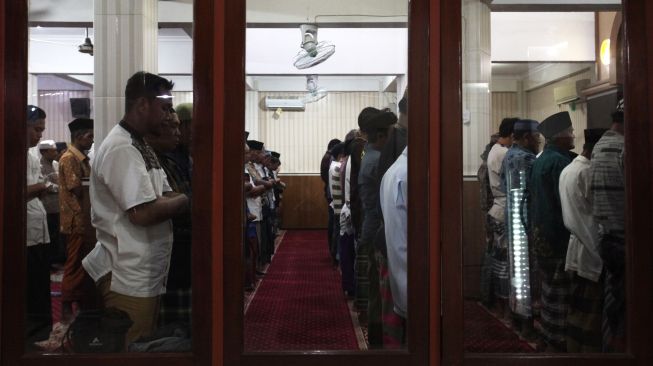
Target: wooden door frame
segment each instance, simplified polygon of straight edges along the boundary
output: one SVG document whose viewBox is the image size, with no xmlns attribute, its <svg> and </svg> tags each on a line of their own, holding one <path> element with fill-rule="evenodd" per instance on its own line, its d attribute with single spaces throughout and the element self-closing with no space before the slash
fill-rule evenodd
<svg viewBox="0 0 653 366">
<path fill-rule="evenodd" d="M 642 0 L 624 0 L 623 8 L 626 39 L 626 80 L 624 84 L 626 124 L 626 204 L 628 208 L 626 219 L 627 241 L 627 312 L 629 347 L 625 354 L 597 354 L 579 355 L 557 354 L 477 354 L 465 353 L 463 347 L 464 342 L 462 260 L 462 217 L 461 213 L 462 191 L 462 136 L 457 129 L 460 125 L 454 125 L 455 132 L 442 141 L 442 178 L 442 211 L 447 213 L 442 217 L 443 309 L 443 365 L 545 365 L 553 363 L 573 363 L 577 365 L 644 365 L 652 361 L 652 352 L 647 340 L 653 323 L 652 270 L 653 256 L 651 246 L 653 237 L 651 180 L 653 155 L 653 130 L 649 126 L 653 118 L 653 25 L 653 2 Z M 462 81 L 461 64 L 461 0 L 445 1 L 442 20 L 442 121 L 459 121 L 462 107 L 461 90 Z"/>
<path fill-rule="evenodd" d="M 431 49 L 433 40 L 438 44 L 439 25 L 432 23 L 439 7 L 439 1 L 412 0 L 409 15 L 411 25 L 409 29 L 409 103 L 411 131 L 419 131 L 423 133 L 409 133 L 410 156 L 420 156 L 419 160 L 409 158 L 409 191 L 424 193 L 409 196 L 409 242 L 414 250 L 409 250 L 409 306 L 412 315 L 408 320 L 408 349 L 404 351 L 380 351 L 352 352 L 348 351 L 296 352 L 245 352 L 243 348 L 243 327 L 242 264 L 240 260 L 242 240 L 242 187 L 241 179 L 245 101 L 245 1 L 225 0 L 226 6 L 225 44 L 224 67 L 229 72 L 225 76 L 225 105 L 230 107 L 225 111 L 225 123 L 218 127 L 224 135 L 223 156 L 230 159 L 216 158 L 222 161 L 222 186 L 224 190 L 223 205 L 230 208 L 230 215 L 223 215 L 221 225 L 224 230 L 222 266 L 226 275 L 223 280 L 224 298 L 215 300 L 224 302 L 224 343 L 222 347 L 225 365 L 335 365 L 366 365 L 393 364 L 426 365 L 431 359 L 436 365 L 440 358 L 428 354 L 438 347 L 434 343 L 439 339 L 437 333 L 428 327 L 429 323 L 437 326 L 438 321 L 432 318 L 434 309 L 439 314 L 437 279 L 424 274 L 436 275 L 439 270 L 434 259 L 435 241 L 432 235 L 438 231 L 437 219 L 432 216 L 438 214 L 437 206 L 431 205 L 438 200 L 438 190 L 428 195 L 424 188 L 435 185 L 434 176 L 429 174 L 429 170 L 437 167 L 439 152 L 429 145 L 432 137 L 438 135 L 432 130 L 437 124 L 438 99 L 433 100 L 432 92 L 439 90 L 431 85 L 435 62 L 429 65 L 429 58 L 438 55 Z M 431 296 L 418 296 L 427 293 Z"/>
<path fill-rule="evenodd" d="M 210 243 L 204 245 L 194 244 L 193 249 L 193 352 L 174 354 L 96 354 L 50 355 L 22 354 L 25 305 L 20 299 L 24 297 L 25 277 L 16 274 L 25 273 L 25 230 L 3 230 L 0 239 L 0 365 L 89 365 L 138 365 L 154 363 L 162 366 L 175 365 L 220 365 L 221 350 L 214 346 L 220 344 L 222 332 L 219 326 L 222 302 L 211 301 L 219 290 L 221 267 L 212 260 L 219 255 L 220 246 L 216 245 L 221 229 L 214 218 L 222 212 L 213 209 L 220 200 L 220 182 L 214 167 L 218 162 L 214 147 L 219 145 L 221 136 L 213 121 L 223 119 L 212 103 L 223 95 L 224 88 L 219 84 L 221 75 L 220 60 L 216 55 L 224 54 L 218 34 L 224 34 L 215 23 L 214 17 L 222 12 L 217 10 L 224 2 L 220 0 L 195 0 L 194 10 L 195 28 L 195 43 L 207 46 L 194 48 L 194 108 L 193 132 L 195 144 L 202 146 L 193 152 L 194 168 L 193 189 L 195 197 L 203 197 L 194 200 L 192 214 L 194 228 L 193 243 Z M 0 168 L 4 175 L 0 179 L 1 227 L 25 228 L 26 161 L 25 110 L 27 103 L 27 81 L 28 21 L 27 0 L 0 0 L 0 46 L 4 53 L 0 57 L 0 80 L 3 86 L 0 90 L 0 117 L 5 122 L 0 125 L 0 145 L 2 149 Z M 214 171 L 209 176 L 205 171 Z"/>
</svg>

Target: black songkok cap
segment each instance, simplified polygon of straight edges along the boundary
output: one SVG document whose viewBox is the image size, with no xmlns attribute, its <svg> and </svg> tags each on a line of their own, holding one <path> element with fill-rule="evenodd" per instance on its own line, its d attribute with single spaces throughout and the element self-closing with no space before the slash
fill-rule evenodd
<svg viewBox="0 0 653 366">
<path fill-rule="evenodd" d="M 88 130 L 93 129 L 93 125 L 94 123 L 93 119 L 81 118 L 77 118 L 68 124 L 68 127 L 71 133 L 81 130 Z"/>
<path fill-rule="evenodd" d="M 516 122 L 515 121 L 513 128 L 513 132 L 537 132 L 538 130 L 538 122 L 534 120 L 527 119 L 523 119 Z"/>
<path fill-rule="evenodd" d="M 607 131 L 607 129 L 597 128 L 593 129 L 584 129 L 585 144 L 591 146 L 595 145 L 606 131 Z"/>
<path fill-rule="evenodd" d="M 252 150 L 256 150 L 258 151 L 263 150 L 263 142 L 258 141 L 254 140 L 247 140 L 247 144 L 250 149 Z"/>
<path fill-rule="evenodd" d="M 553 138 L 557 134 L 564 131 L 572 126 L 572 122 L 569 114 L 566 110 L 552 115 L 545 119 L 538 127 L 538 129 L 542 134 L 546 138 Z"/>
<path fill-rule="evenodd" d="M 271 155 L 276 158 L 278 158 L 276 159 L 280 158 L 280 154 L 279 153 L 274 151 L 270 151 Z"/>
<path fill-rule="evenodd" d="M 245 131 L 245 139 L 246 141 L 250 133 L 248 132 L 250 131 Z"/>
</svg>

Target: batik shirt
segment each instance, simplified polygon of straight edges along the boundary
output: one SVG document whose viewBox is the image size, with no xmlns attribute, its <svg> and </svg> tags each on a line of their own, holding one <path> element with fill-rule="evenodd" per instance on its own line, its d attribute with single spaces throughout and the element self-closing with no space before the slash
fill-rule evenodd
<svg viewBox="0 0 653 366">
<path fill-rule="evenodd" d="M 65 234 L 82 234 L 84 230 L 82 212 L 82 203 L 80 199 L 72 193 L 72 190 L 82 186 L 82 179 L 90 177 L 91 168 L 88 157 L 73 146 L 69 145 L 67 150 L 60 159 L 59 172 L 60 191 L 59 192 L 61 232 Z"/>
</svg>

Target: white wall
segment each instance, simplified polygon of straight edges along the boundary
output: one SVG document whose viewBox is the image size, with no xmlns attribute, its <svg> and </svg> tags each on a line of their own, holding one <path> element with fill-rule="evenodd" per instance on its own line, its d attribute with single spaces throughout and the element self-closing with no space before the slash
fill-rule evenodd
<svg viewBox="0 0 653 366">
<path fill-rule="evenodd" d="M 540 12 L 493 12 L 491 28 L 492 40 L 492 61 L 591 61 L 595 59 L 595 45 L 594 41 L 595 25 L 594 12 L 558 12 L 554 13 Z"/>
</svg>

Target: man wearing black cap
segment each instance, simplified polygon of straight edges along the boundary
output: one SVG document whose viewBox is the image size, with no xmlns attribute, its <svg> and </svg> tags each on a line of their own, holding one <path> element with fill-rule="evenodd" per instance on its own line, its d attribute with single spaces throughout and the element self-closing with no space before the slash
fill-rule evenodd
<svg viewBox="0 0 653 366">
<path fill-rule="evenodd" d="M 61 218 L 61 232 L 65 239 L 67 253 L 62 284 L 62 322 L 69 323 L 73 317 L 72 303 L 77 303 L 80 309 L 88 309 L 95 305 L 94 298 L 95 291 L 93 282 L 82 267 L 82 260 L 90 251 L 95 243 L 83 243 L 84 224 L 87 220 L 82 215 L 83 190 L 82 181 L 89 179 L 91 171 L 88 157 L 86 153 L 93 143 L 93 119 L 78 118 L 68 124 L 71 136 L 71 142 L 60 160 L 59 171 L 60 190 L 59 195 Z"/>
<path fill-rule="evenodd" d="M 39 107 L 27 105 L 26 131 L 27 147 L 27 188 L 26 219 L 27 227 L 26 233 L 27 279 L 26 304 L 27 305 L 26 338 L 29 343 L 46 339 L 49 337 L 52 324 L 50 289 L 49 236 L 46 211 L 39 197 L 47 191 L 49 186 L 41 172 L 40 158 L 37 151 L 31 149 L 37 145 L 42 136 L 45 126 L 46 113 Z"/>
<path fill-rule="evenodd" d="M 371 348 L 383 347 L 383 334 L 381 314 L 381 300 L 379 290 L 379 277 L 376 257 L 377 247 L 374 239 L 381 222 L 379 199 L 380 182 L 378 175 L 378 165 L 381 151 L 387 140 L 389 127 L 397 121 L 396 115 L 388 110 L 374 110 L 359 126 L 368 142 L 365 148 L 358 179 L 359 192 L 362 205 L 363 219 L 360 237 L 360 241 L 357 246 L 357 252 L 367 256 L 369 261 L 367 270 L 369 278 L 369 285 L 367 313 L 368 317 L 368 338 Z"/>
<path fill-rule="evenodd" d="M 563 217 L 565 226 L 571 232 L 566 257 L 565 270 L 572 273 L 569 309 L 567 317 L 567 335 L 566 339 L 567 351 L 576 353 L 585 352 L 597 353 L 601 351 L 601 319 L 603 292 L 603 284 L 601 280 L 602 262 L 598 249 L 598 228 L 592 216 L 592 204 L 590 198 L 590 158 L 595 145 L 606 129 L 586 129 L 584 133 L 585 143 L 582 154 L 576 157 L 560 174 L 559 186 Z"/>
<path fill-rule="evenodd" d="M 625 211 L 624 152 L 624 100 L 621 98 L 612 117 L 613 123 L 609 131 L 605 132 L 594 148 L 590 165 L 591 179 L 591 194 L 593 205 L 593 216 L 599 228 L 599 249 L 604 266 L 605 294 L 603 309 L 603 352 L 620 352 L 625 351 L 625 225 L 624 217 Z"/>
<path fill-rule="evenodd" d="M 513 128 L 513 144 L 507 152 L 502 163 L 501 174 L 501 189 L 507 198 L 506 202 L 505 215 L 509 235 L 508 248 L 509 261 L 510 265 L 509 271 L 510 281 L 509 305 L 517 320 L 523 326 L 522 330 L 526 333 L 532 330 L 531 283 L 530 278 L 528 216 L 529 199 L 528 190 L 530 173 L 539 147 L 540 134 L 537 128 L 539 123 L 533 120 L 523 119 L 515 122 Z"/>
<path fill-rule="evenodd" d="M 531 220 L 533 239 L 533 251 L 536 255 L 539 278 L 541 282 L 541 313 L 540 326 L 547 346 L 554 351 L 566 351 L 566 320 L 569 298 L 570 277 L 565 270 L 565 260 L 570 234 L 563 222 L 559 185 L 560 173 L 576 156 L 571 151 L 574 147 L 574 137 L 572 124 L 569 112 L 563 111 L 548 117 L 539 125 L 538 129 L 546 139 L 546 144 L 542 153 L 533 164 L 530 183 L 531 205 Z"/>
</svg>

